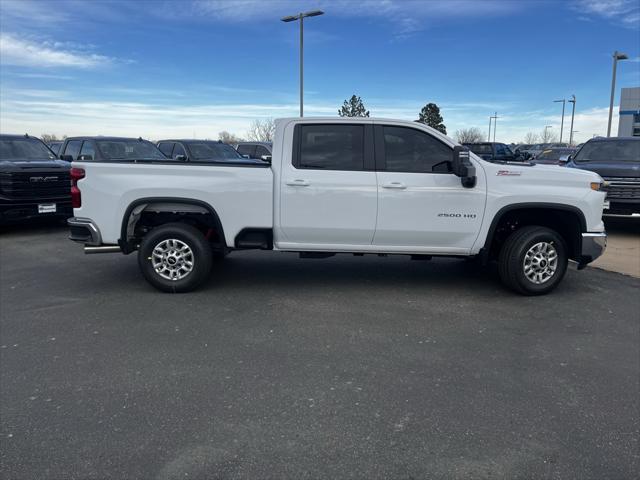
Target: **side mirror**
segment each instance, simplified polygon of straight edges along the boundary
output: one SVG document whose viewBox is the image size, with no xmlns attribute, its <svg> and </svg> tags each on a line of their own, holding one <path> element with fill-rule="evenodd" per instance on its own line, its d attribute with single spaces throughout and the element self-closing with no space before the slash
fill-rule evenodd
<svg viewBox="0 0 640 480">
<path fill-rule="evenodd" d="M 559 164 L 565 164 L 569 162 L 571 160 L 572 156 L 573 155 L 567 155 L 565 156 L 561 156 L 559 159 Z"/>
<path fill-rule="evenodd" d="M 455 146 L 453 153 L 453 159 L 451 163 L 452 171 L 456 176 L 460 177 L 463 187 L 468 188 L 473 188 L 476 184 L 476 180 L 477 180 L 475 167 L 470 160 L 470 152 L 468 148 L 461 146 Z"/>
<path fill-rule="evenodd" d="M 261 160 L 266 162 L 270 164 L 271 164 L 272 158 L 272 156 L 270 155 L 262 155 L 261 158 Z"/>
<path fill-rule="evenodd" d="M 177 155 L 175 158 L 176 161 L 180 161 L 185 162 L 187 161 L 187 159 L 186 155 Z"/>
<path fill-rule="evenodd" d="M 73 161 L 73 157 L 70 155 L 60 155 L 60 159 L 66 161 L 71 162 Z"/>
<path fill-rule="evenodd" d="M 78 159 L 80 161 L 92 161 L 93 159 L 92 155 L 90 155 L 84 154 L 86 155 L 80 155 Z"/>
</svg>

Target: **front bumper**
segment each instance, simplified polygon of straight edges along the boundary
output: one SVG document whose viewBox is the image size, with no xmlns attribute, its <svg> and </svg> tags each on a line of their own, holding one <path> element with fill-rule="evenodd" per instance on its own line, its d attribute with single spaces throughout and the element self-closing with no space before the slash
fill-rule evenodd
<svg viewBox="0 0 640 480">
<path fill-rule="evenodd" d="M 606 248 L 607 238 L 606 232 L 600 232 L 596 233 L 582 233 L 581 252 L 580 259 L 578 263 L 578 269 L 581 269 L 601 256 L 604 252 Z"/>
<path fill-rule="evenodd" d="M 76 242 L 89 246 L 98 246 L 102 245 L 102 240 L 100 232 L 96 224 L 91 219 L 79 217 L 73 217 L 66 220 L 70 228 L 70 234 L 69 239 Z"/>
</svg>

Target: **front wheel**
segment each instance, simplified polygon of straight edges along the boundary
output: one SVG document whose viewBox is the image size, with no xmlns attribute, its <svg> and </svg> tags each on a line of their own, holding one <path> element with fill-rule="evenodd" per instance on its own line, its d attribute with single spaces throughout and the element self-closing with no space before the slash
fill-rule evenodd
<svg viewBox="0 0 640 480">
<path fill-rule="evenodd" d="M 498 269 L 502 282 L 508 287 L 524 295 L 541 295 L 552 291 L 560 282 L 566 273 L 568 261 L 567 250 L 563 239 L 558 233 L 546 227 L 534 226 L 527 226 L 516 231 L 509 236 L 500 251 Z"/>
<path fill-rule="evenodd" d="M 138 254 L 138 263 L 144 277 L 152 285 L 163 292 L 179 293 L 191 291 L 198 287 L 209 275 L 212 264 L 212 250 L 204 235 L 197 229 L 191 225 L 179 223 L 170 223 L 154 229 L 143 238 Z"/>
</svg>

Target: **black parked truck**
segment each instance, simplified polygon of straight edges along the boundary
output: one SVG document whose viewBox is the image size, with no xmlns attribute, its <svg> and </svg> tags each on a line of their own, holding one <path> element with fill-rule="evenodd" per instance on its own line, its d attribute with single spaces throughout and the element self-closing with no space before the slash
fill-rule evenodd
<svg viewBox="0 0 640 480">
<path fill-rule="evenodd" d="M 599 174 L 607 183 L 606 187 L 609 206 L 605 213 L 628 215 L 640 212 L 640 137 L 596 137 L 586 142 L 575 154 L 570 156 L 566 165 L 567 167 L 588 170 Z"/>
<path fill-rule="evenodd" d="M 38 138 L 26 135 L 14 135 L 0 134 L 0 224 L 27 219 L 52 217 L 67 218 L 72 216 L 70 189 L 70 163 L 56 158 L 55 154 Z"/>
</svg>

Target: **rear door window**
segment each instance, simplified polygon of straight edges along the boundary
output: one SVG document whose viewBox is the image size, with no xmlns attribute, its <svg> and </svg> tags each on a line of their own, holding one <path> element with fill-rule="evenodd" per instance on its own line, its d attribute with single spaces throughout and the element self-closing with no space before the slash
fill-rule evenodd
<svg viewBox="0 0 640 480">
<path fill-rule="evenodd" d="M 480 155 L 493 155 L 493 151 L 491 145 L 489 144 L 464 144 L 474 153 Z"/>
<path fill-rule="evenodd" d="M 294 158 L 294 164 L 295 168 L 334 170 L 364 170 L 364 125 L 303 125 L 297 125 L 299 140 L 299 149 Z"/>
</svg>

